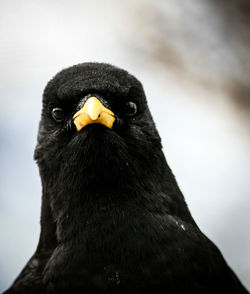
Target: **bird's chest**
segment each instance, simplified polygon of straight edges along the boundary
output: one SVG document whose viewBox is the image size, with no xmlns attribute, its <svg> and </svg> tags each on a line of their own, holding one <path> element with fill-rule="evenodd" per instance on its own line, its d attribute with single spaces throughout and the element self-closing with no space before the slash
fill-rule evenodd
<svg viewBox="0 0 250 294">
<path fill-rule="evenodd" d="M 134 219 L 123 216 L 116 217 L 109 215 L 100 214 L 98 219 L 90 219 L 82 227 L 78 224 L 74 225 L 76 230 L 71 231 L 72 237 L 57 248 L 53 254 L 53 258 L 47 268 L 47 281 L 51 280 L 50 273 L 53 273 L 53 281 L 56 273 L 57 282 L 52 282 L 58 291 L 70 287 L 82 289 L 90 289 L 90 293 L 96 293 L 112 289 L 120 288 L 125 289 L 127 284 L 140 285 L 145 284 L 145 281 L 151 277 L 153 272 L 156 277 L 161 271 L 161 266 L 165 261 L 161 259 L 160 248 L 158 241 L 152 230 L 143 217 Z"/>
</svg>

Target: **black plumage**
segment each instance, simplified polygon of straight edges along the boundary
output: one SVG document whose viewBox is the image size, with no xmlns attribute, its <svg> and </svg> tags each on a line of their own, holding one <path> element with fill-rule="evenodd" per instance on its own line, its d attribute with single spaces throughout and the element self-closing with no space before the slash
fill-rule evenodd
<svg viewBox="0 0 250 294">
<path fill-rule="evenodd" d="M 137 79 L 125 71 L 107 64 L 95 63 L 84 63 L 61 71 L 47 85 L 44 92 L 42 113 L 35 156 L 39 167 L 43 190 L 41 216 L 41 231 L 39 243 L 36 251 L 11 287 L 6 293 L 99 293 L 200 293 L 248 293 L 228 266 L 216 246 L 199 230 L 190 213 L 180 190 L 162 152 L 161 141 L 148 108 L 142 85 Z M 94 118 L 87 117 L 88 123 L 83 127 L 76 124 L 77 113 L 86 107 L 87 101 L 98 104 L 103 110 Z M 103 124 L 104 111 L 107 115 L 109 120 L 114 118 L 114 122 L 110 128 Z"/>
</svg>

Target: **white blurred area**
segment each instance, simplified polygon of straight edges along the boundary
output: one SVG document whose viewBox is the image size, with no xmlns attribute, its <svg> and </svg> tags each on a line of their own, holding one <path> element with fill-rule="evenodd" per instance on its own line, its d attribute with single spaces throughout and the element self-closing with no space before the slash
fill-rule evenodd
<svg viewBox="0 0 250 294">
<path fill-rule="evenodd" d="M 128 70 L 143 83 L 150 107 L 162 139 L 166 157 L 184 194 L 192 214 L 202 231 L 219 247 L 227 261 L 246 287 L 250 290 L 250 199 L 249 195 L 250 155 L 249 151 L 250 135 L 250 5 L 247 0 L 203 0 L 139 0 L 135 1 L 59 0 L 13 1 L 2 0 L 0 14 L 0 163 L 0 293 L 9 286 L 33 253 L 38 243 L 41 191 L 38 169 L 33 160 L 33 153 L 40 116 L 42 92 L 48 80 L 60 70 L 71 65 L 87 61 L 107 62 Z"/>
</svg>

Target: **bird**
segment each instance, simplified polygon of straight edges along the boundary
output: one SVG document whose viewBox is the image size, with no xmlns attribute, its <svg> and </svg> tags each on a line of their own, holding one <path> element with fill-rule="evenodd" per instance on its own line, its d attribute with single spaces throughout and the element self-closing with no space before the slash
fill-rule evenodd
<svg viewBox="0 0 250 294">
<path fill-rule="evenodd" d="M 141 293 L 196 294 L 221 293 L 244 294 L 248 293 L 236 275 L 228 265 L 220 251 L 202 232 L 192 217 L 175 177 L 166 160 L 162 148 L 161 139 L 149 109 L 143 87 L 140 81 L 127 71 L 107 63 L 85 62 L 62 70 L 49 81 L 44 90 L 42 111 L 34 157 L 38 165 L 42 184 L 41 227 L 39 242 L 35 252 L 19 275 L 5 294 L 54 293 L 99 293 L 134 294 Z"/>
</svg>

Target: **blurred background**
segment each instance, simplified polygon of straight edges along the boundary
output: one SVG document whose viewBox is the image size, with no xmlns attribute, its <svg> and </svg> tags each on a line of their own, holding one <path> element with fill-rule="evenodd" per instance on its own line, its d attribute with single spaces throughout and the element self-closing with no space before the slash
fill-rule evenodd
<svg viewBox="0 0 250 294">
<path fill-rule="evenodd" d="M 103 1 L 91 0 L 39 0 L 13 1 L 1 0 L 0 23 L 0 157 L 1 166 L 0 181 L 0 292 L 10 285 L 34 251 L 38 242 L 41 192 L 40 178 L 33 156 L 41 107 L 42 92 L 48 80 L 60 70 L 71 65 L 87 61 L 107 62 L 126 69 L 137 77 L 143 83 L 151 110 L 162 139 L 166 157 L 184 194 L 193 216 L 203 232 L 219 247 L 227 261 L 245 285 L 250 290 L 250 151 L 250 0 L 146 0 L 128 1 L 108 0 Z"/>
</svg>

